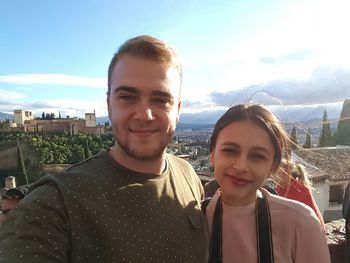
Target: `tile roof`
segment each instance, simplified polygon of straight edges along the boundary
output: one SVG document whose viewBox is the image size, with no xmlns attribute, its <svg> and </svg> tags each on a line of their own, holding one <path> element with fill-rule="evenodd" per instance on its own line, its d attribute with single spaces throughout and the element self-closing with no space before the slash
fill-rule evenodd
<svg viewBox="0 0 350 263">
<path fill-rule="evenodd" d="M 294 159 L 304 165 L 308 173 L 311 180 L 315 181 L 319 181 L 323 179 L 327 179 L 331 181 L 337 181 L 350 180 L 350 146 L 343 146 L 339 147 L 324 147 L 304 149 L 299 149 L 293 152 L 293 159 Z"/>
</svg>

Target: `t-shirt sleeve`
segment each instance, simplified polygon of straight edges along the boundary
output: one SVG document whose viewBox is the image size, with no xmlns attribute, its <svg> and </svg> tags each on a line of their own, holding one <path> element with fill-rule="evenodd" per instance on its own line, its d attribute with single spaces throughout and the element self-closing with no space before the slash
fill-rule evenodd
<svg viewBox="0 0 350 263">
<path fill-rule="evenodd" d="M 28 194 L 9 215 L 5 222 L 3 222 L 0 237 L 0 261 L 11 263 L 15 262 L 19 263 L 26 262 L 46 262 L 68 262 L 69 235 L 67 226 L 68 222 L 61 196 L 59 192 L 53 183 L 49 183 L 37 187 Z"/>
<path fill-rule="evenodd" d="M 310 206 L 316 214 L 322 226 L 324 227 L 324 221 L 320 211 L 316 203 L 316 202 L 313 197 L 311 191 L 307 191 L 306 196 L 306 204 Z"/>
<path fill-rule="evenodd" d="M 323 228 L 318 220 L 313 216 L 305 217 L 296 231 L 296 238 L 295 243 L 296 251 L 294 263 L 301 263 L 305 262 L 312 263 L 330 263 L 330 257 L 325 234 Z"/>
</svg>

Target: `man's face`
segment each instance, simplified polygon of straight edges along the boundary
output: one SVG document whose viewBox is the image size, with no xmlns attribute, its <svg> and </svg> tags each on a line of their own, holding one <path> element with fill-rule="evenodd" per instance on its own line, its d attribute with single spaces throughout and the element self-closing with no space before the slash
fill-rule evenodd
<svg viewBox="0 0 350 263">
<path fill-rule="evenodd" d="M 170 141 L 175 130 L 181 104 L 179 96 L 180 90 L 180 78 L 177 70 L 167 64 L 147 59 L 124 55 L 119 60 L 115 66 L 111 76 L 111 92 L 107 99 L 109 117 L 112 122 L 112 126 L 116 137 L 117 145 L 117 151 L 121 151 L 128 156 L 138 160 L 152 160 L 160 157 L 164 152 L 166 146 Z"/>
</svg>

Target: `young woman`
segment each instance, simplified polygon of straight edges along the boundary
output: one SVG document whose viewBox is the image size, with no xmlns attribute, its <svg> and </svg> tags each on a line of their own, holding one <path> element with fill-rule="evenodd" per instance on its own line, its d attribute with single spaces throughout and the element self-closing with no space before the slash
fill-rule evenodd
<svg viewBox="0 0 350 263">
<path fill-rule="evenodd" d="M 291 262 L 326 263 L 331 262 L 323 228 L 312 209 L 294 201 L 273 195 L 261 188 L 267 178 L 277 170 L 279 166 L 286 147 L 286 134 L 275 116 L 268 110 L 260 105 L 250 104 L 244 104 L 232 107 L 218 120 L 213 131 L 210 144 L 211 160 L 216 178 L 220 187 L 206 208 L 206 214 L 211 235 L 210 254 L 210 262 L 232 262 L 243 263 L 268 262 L 287 263 Z"/>
<path fill-rule="evenodd" d="M 279 195 L 286 198 L 295 200 L 303 203 L 307 205 L 313 209 L 323 227 L 324 227 L 324 221 L 320 211 L 313 197 L 311 190 L 311 183 L 308 178 L 307 174 L 305 170 L 301 165 L 294 162 L 290 160 L 283 159 L 282 163 L 280 168 L 274 176 L 274 178 L 277 182 L 276 190 Z"/>
</svg>

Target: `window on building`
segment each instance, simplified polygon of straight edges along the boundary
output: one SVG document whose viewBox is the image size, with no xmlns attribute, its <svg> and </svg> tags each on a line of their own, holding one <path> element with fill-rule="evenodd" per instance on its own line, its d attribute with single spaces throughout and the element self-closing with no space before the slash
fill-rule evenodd
<svg viewBox="0 0 350 263">
<path fill-rule="evenodd" d="M 343 203 L 344 187 L 343 185 L 332 185 L 330 186 L 329 199 L 329 204 L 332 205 L 341 204 Z"/>
</svg>

